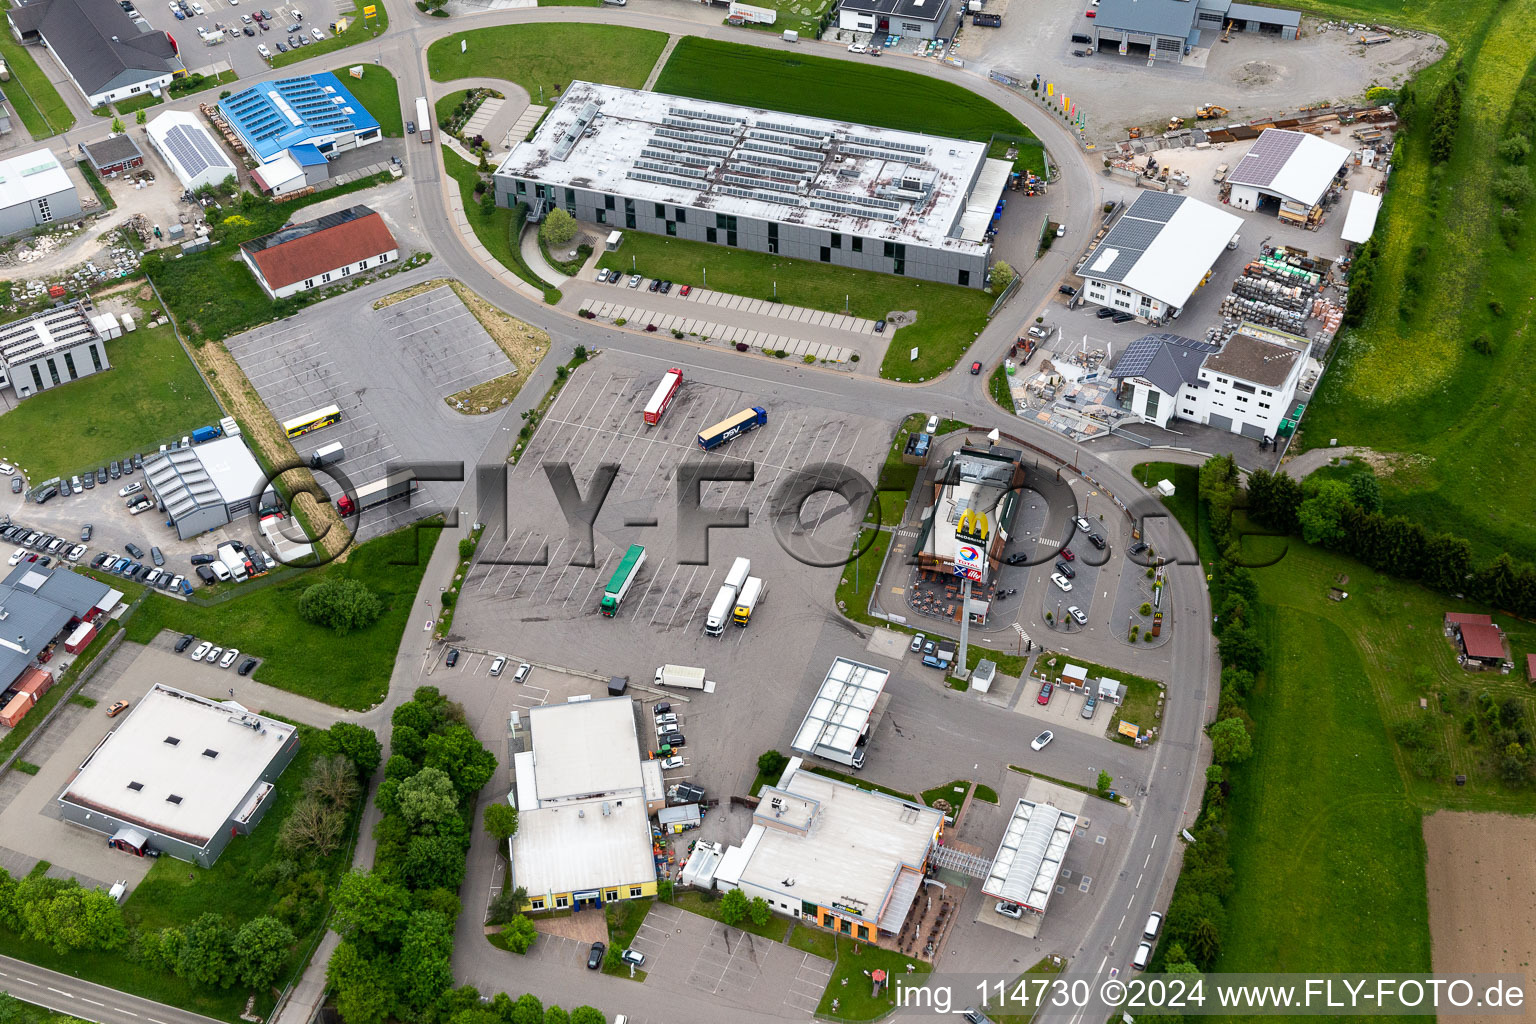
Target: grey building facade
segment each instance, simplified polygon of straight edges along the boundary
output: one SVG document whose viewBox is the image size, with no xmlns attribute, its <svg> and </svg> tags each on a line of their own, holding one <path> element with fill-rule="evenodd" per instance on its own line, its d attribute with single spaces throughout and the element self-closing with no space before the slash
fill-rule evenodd
<svg viewBox="0 0 1536 1024">
<path fill-rule="evenodd" d="M 48 149 L 39 149 L 0 161 L 0 238 L 27 232 L 54 223 L 80 218 L 82 206 L 75 186 L 56 157 Z"/>
<path fill-rule="evenodd" d="M 947 37 L 948 31 L 955 27 L 955 22 L 950 17 L 950 0 L 842 0 L 838 7 L 838 27 L 844 31 L 867 32 L 877 36 L 894 35 L 906 38 L 929 39 Z"/>
<path fill-rule="evenodd" d="M 44 311 L 0 327 L 0 387 L 9 386 L 19 400 L 60 385 L 110 368 L 104 341 L 92 326 L 78 302 Z"/>
</svg>

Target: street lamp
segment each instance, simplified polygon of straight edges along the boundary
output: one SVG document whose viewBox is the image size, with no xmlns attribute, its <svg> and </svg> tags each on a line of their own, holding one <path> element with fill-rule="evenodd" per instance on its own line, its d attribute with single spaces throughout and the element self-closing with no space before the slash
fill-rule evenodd
<svg viewBox="0 0 1536 1024">
<path fill-rule="evenodd" d="M 702 271 L 703 275 L 703 285 L 707 290 L 707 267 L 704 267 Z"/>
</svg>

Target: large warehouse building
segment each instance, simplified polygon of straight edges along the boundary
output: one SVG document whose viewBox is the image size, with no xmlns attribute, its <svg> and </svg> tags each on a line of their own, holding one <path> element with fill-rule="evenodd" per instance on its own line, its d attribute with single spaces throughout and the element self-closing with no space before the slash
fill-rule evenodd
<svg viewBox="0 0 1536 1024">
<path fill-rule="evenodd" d="M 532 140 L 518 144 L 496 171 L 496 200 L 502 207 L 526 202 L 535 221 L 556 206 L 587 222 L 975 288 L 985 287 L 990 258 L 989 227 L 1012 165 L 987 158 L 985 144 L 575 81 L 543 121 Z"/>
<path fill-rule="evenodd" d="M 1205 283 L 1217 259 L 1237 234 L 1243 221 L 1235 215 L 1187 196 L 1158 192 L 1142 192 L 1106 235 L 1086 256 L 1076 271 L 1084 280 L 1084 299 L 1156 323 L 1177 315 L 1195 290 Z"/>
<path fill-rule="evenodd" d="M 215 701 L 162 684 L 155 684 L 90 755 L 57 799 L 64 820 L 106 835 L 111 846 L 139 856 L 156 851 L 209 868 L 237 834 L 249 834 L 271 806 L 276 781 L 296 753 L 299 741 L 295 726 L 250 712 L 233 701 Z"/>
<path fill-rule="evenodd" d="M 168 163 L 185 189 L 195 191 L 204 187 L 216 185 L 237 173 L 235 165 L 197 116 L 183 111 L 169 110 L 148 121 L 145 132 L 151 144 Z"/>
<path fill-rule="evenodd" d="M 5 629 L 0 635 L 0 691 L 8 690 L 22 678 L 51 644 L 62 641 L 82 622 L 93 621 L 108 613 L 120 603 L 123 594 L 91 578 L 63 569 L 38 568 L 37 563 L 24 562 L 11 569 L 0 586 L 0 608 L 4 611 Z"/>
<path fill-rule="evenodd" d="M 1222 0 L 1101 0 L 1092 7 L 1092 19 L 1086 23 L 1093 36 L 1095 48 L 1142 60 L 1181 63 L 1198 46 L 1209 43 L 1218 34 L 1229 31 L 1262 33 L 1284 40 L 1294 40 L 1299 33 L 1300 17 L 1297 11 Z M 1202 39 L 1202 30 L 1210 34 Z"/>
<path fill-rule="evenodd" d="M 14 36 L 23 43 L 40 43 L 52 55 L 92 108 L 146 94 L 156 95 L 178 75 L 186 73 L 174 39 L 164 31 L 153 30 L 148 23 L 115 3 L 96 0 L 36 0 L 30 3 L 13 5 L 6 14 Z"/>
<path fill-rule="evenodd" d="M 325 72 L 261 83 L 221 100 L 217 107 L 250 154 L 265 165 L 290 155 L 298 162 L 315 155 L 326 158 L 382 140 L 380 124 L 333 73 Z"/>
<path fill-rule="evenodd" d="M 932 39 L 948 36 L 946 30 L 956 27 L 950 18 L 951 0 L 841 0 L 837 7 L 839 29 L 850 32 L 867 33 L 878 36 L 892 35 L 913 39 Z"/>
<path fill-rule="evenodd" d="M 1232 170 L 1227 180 L 1231 187 L 1229 201 L 1236 209 L 1275 212 L 1283 220 L 1304 224 L 1313 217 L 1329 188 L 1349 159 L 1350 151 L 1344 147 L 1307 133 L 1288 129 L 1269 128 L 1263 131 L 1247 153 Z"/>
<path fill-rule="evenodd" d="M 104 341 L 79 302 L 52 308 L 25 318 L 0 326 L 0 387 L 9 386 L 18 400 L 110 368 Z"/>
<path fill-rule="evenodd" d="M 179 538 L 186 540 L 229 523 L 236 517 L 251 513 L 256 500 L 270 491 L 268 478 L 239 435 L 222 437 L 191 447 L 184 447 L 154 454 L 144 459 L 144 475 L 151 494 L 176 529 Z"/>
<path fill-rule="evenodd" d="M 0 161 L 0 237 L 27 232 L 54 222 L 63 222 L 75 219 L 81 215 L 82 207 L 75 185 L 57 158 L 47 149 L 38 149 Z"/>
</svg>

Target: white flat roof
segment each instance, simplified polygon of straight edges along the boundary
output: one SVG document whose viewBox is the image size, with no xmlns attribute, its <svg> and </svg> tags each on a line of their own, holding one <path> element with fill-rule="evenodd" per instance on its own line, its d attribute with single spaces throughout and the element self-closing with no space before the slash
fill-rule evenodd
<svg viewBox="0 0 1536 1024">
<path fill-rule="evenodd" d="M 1349 192 L 1349 203 L 1341 236 L 1344 241 L 1357 244 L 1362 244 L 1367 241 L 1373 232 L 1382 202 L 1381 196 L 1356 190 Z"/>
<path fill-rule="evenodd" d="M 633 701 L 627 696 L 535 706 L 528 712 L 536 775 L 537 796 L 541 806 L 550 802 L 633 791 L 639 799 L 643 786 Z"/>
<path fill-rule="evenodd" d="M 1241 217 L 1186 196 L 1144 192 L 1115 225 L 1084 265 L 1081 276 L 1118 283 L 1175 307 L 1182 307 L 1241 226 Z"/>
<path fill-rule="evenodd" d="M 0 160 L 0 209 L 31 202 L 37 199 L 74 188 L 66 170 L 50 150 L 43 148 Z"/>
<path fill-rule="evenodd" d="M 297 742 L 293 726 L 249 712 L 233 701 L 219 702 L 158 683 L 132 706 L 127 715 L 99 746 L 59 799 L 97 809 L 184 841 L 206 845 L 245 802 L 262 775 L 290 741 Z"/>
<path fill-rule="evenodd" d="M 634 794 L 611 800 L 573 801 L 519 812 L 517 834 L 512 838 L 513 885 L 524 887 L 533 899 L 549 894 L 585 891 L 604 887 L 645 883 L 655 878 L 649 819 L 642 796 Z"/>
<path fill-rule="evenodd" d="M 730 215 L 738 215 L 974 254 L 987 251 L 985 243 L 952 236 L 967 208 L 968 194 L 986 158 L 986 145 L 975 142 L 577 81 L 572 83 L 544 120 L 532 141 L 520 142 L 498 167 L 497 174 Z"/>
<path fill-rule="evenodd" d="M 993 862 L 992 870 L 983 887 L 983 893 L 1041 913 L 1045 912 L 1077 821 L 1077 816 L 1054 807 L 1020 799 L 1006 829 Z"/>
<path fill-rule="evenodd" d="M 816 756 L 825 751 L 852 755 L 889 677 L 889 672 L 839 656 L 833 663 L 792 742 L 792 750 Z"/>
<path fill-rule="evenodd" d="M 220 494 L 227 503 L 250 500 L 266 482 L 266 475 L 239 435 L 222 437 L 196 445 L 193 449 Z"/>
<path fill-rule="evenodd" d="M 741 881 L 824 906 L 838 905 L 863 909 L 865 920 L 876 923 L 886 897 L 903 867 L 920 873 L 943 817 L 939 811 L 882 794 L 867 791 L 803 770 L 790 773 L 781 789 L 814 805 L 807 832 L 784 831 L 771 824 L 755 824 L 752 832 L 762 832 L 740 875 Z M 766 790 L 754 818 L 759 823 L 772 821 L 771 790 Z"/>
<path fill-rule="evenodd" d="M 1228 177 L 1230 184 L 1254 187 L 1310 207 L 1318 204 L 1331 181 L 1349 156 L 1349 149 L 1310 134 L 1288 129 L 1269 128 L 1264 130 L 1248 152 L 1237 164 Z"/>
</svg>

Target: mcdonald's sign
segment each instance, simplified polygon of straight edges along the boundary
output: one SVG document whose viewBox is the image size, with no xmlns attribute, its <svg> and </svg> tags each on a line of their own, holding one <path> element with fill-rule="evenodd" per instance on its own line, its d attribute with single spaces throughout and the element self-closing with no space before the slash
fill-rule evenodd
<svg viewBox="0 0 1536 1024">
<path fill-rule="evenodd" d="M 963 536 L 977 539 L 985 543 L 989 533 L 989 522 L 986 513 L 968 509 L 962 513 L 956 529 L 957 536 Z"/>
</svg>

